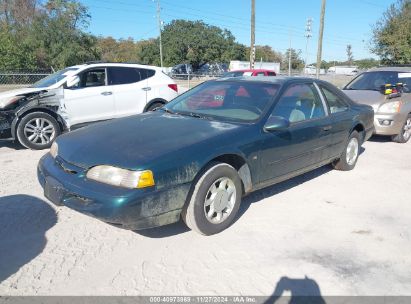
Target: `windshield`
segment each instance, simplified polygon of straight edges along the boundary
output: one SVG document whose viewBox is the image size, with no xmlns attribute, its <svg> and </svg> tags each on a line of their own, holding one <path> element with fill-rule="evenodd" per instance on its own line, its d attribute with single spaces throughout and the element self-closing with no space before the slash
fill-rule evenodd
<svg viewBox="0 0 411 304">
<path fill-rule="evenodd" d="M 404 88 L 404 92 L 410 92 L 411 82 L 411 73 L 406 73 L 395 71 L 376 71 L 374 72 L 368 72 L 361 74 L 352 80 L 344 89 L 347 90 L 373 90 L 377 91 L 381 90 L 381 86 L 388 84 L 393 84 L 401 83 L 405 84 Z"/>
<path fill-rule="evenodd" d="M 75 70 L 77 72 L 78 68 L 70 67 L 72 68 L 67 68 L 59 71 L 44 78 L 33 84 L 31 87 L 36 88 L 45 88 L 53 85 L 59 82 L 65 78 L 67 76 L 73 74 Z"/>
<path fill-rule="evenodd" d="M 278 84 L 257 82 L 233 81 L 225 81 L 223 82 L 207 82 L 198 86 L 184 94 L 181 95 L 168 104 L 164 110 L 175 114 L 188 115 L 195 117 L 201 117 L 226 121 L 250 122 L 259 119 L 268 106 L 269 106 L 276 95 L 280 86 Z"/>
</svg>

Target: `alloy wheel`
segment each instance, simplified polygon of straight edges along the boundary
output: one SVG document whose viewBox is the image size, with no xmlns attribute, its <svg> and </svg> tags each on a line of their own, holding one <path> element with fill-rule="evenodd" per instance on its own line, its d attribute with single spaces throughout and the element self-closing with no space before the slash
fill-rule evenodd
<svg viewBox="0 0 411 304">
<path fill-rule="evenodd" d="M 222 177 L 215 181 L 210 187 L 205 198 L 204 207 L 204 212 L 206 217 L 208 221 L 214 224 L 218 224 L 224 222 L 228 218 L 232 211 L 236 201 L 236 190 L 234 182 L 230 178 L 226 177 Z"/>
<path fill-rule="evenodd" d="M 44 118 L 34 118 L 27 123 L 24 127 L 24 134 L 27 139 L 31 142 L 35 144 L 40 144 L 42 145 L 49 144 L 52 140 L 53 142 L 56 132 L 54 125 L 48 120 Z"/>
<path fill-rule="evenodd" d="M 347 164 L 351 166 L 354 165 L 356 160 L 358 156 L 359 148 L 359 142 L 357 138 L 353 137 L 354 138 L 351 138 L 347 146 L 346 153 L 346 160 Z"/>
</svg>

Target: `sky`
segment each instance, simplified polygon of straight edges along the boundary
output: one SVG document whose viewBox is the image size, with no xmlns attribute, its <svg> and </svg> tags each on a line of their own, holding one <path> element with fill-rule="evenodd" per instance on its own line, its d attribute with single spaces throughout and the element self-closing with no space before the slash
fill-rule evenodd
<svg viewBox="0 0 411 304">
<path fill-rule="evenodd" d="M 321 0 L 256 0 L 256 45 L 268 45 L 281 52 L 285 52 L 291 43 L 291 47 L 302 51 L 302 58 L 306 58 L 306 44 L 307 40 L 304 36 L 307 19 L 313 18 L 312 35 L 308 43 L 308 62 L 315 62 L 316 60 L 321 4 Z M 323 48 L 323 59 L 329 61 L 343 61 L 347 59 L 346 48 L 348 44 L 352 44 L 352 51 L 355 59 L 370 58 L 378 58 L 369 51 L 369 42 L 371 38 L 372 26 L 381 18 L 383 13 L 395 0 L 328 0 L 326 6 Z M 83 4 L 87 6 L 92 17 L 88 31 L 95 35 L 102 36 L 111 36 L 118 39 L 131 37 L 136 40 L 158 37 L 158 31 L 156 15 L 156 0 L 81 0 Z M 250 45 L 250 22 L 251 0 L 160 0 L 161 10 L 161 20 L 166 24 L 175 19 L 201 20 L 208 24 L 215 25 L 230 30 L 239 42 L 246 45 Z"/>
</svg>

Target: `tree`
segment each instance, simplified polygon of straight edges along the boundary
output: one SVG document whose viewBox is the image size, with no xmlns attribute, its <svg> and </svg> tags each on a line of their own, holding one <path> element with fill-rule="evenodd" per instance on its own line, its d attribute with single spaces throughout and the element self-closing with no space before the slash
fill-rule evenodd
<svg viewBox="0 0 411 304">
<path fill-rule="evenodd" d="M 165 66 L 172 66 L 181 63 L 191 63 L 195 69 L 208 62 L 228 62 L 231 60 L 246 60 L 246 50 L 245 46 L 238 44 L 230 31 L 214 26 L 209 25 L 201 21 L 174 20 L 165 26 L 162 33 L 162 37 L 164 60 Z M 160 65 L 158 39 L 144 41 L 144 48 L 142 48 L 139 55 L 144 63 Z"/>
<path fill-rule="evenodd" d="M 257 45 L 255 47 L 256 54 L 255 56 L 256 62 L 257 62 L 261 60 L 265 62 L 277 62 L 281 63 L 283 59 L 283 55 L 279 52 L 277 52 L 267 45 L 263 46 Z M 248 47 L 247 49 L 246 58 L 250 58 L 250 48 Z"/>
<path fill-rule="evenodd" d="M 347 57 L 347 62 L 349 66 L 352 66 L 353 64 L 354 59 L 352 51 L 352 47 L 349 43 L 349 46 L 348 44 L 346 49 Z"/>
<path fill-rule="evenodd" d="M 398 0 L 397 2 L 391 5 L 384 13 L 382 17 L 376 24 L 373 29 L 373 37 L 371 43 L 371 51 L 380 57 L 383 63 L 392 64 L 396 63 L 399 64 L 411 63 L 411 0 Z"/>
<path fill-rule="evenodd" d="M 291 50 L 291 69 L 294 70 L 298 70 L 303 68 L 304 66 L 304 61 L 301 57 L 301 50 L 297 50 L 292 48 L 291 49 L 287 49 L 287 50 L 283 55 L 283 61 L 281 65 L 283 68 L 284 69 L 288 69 L 289 64 L 289 60 L 290 52 Z"/>
<path fill-rule="evenodd" d="M 139 42 L 135 42 L 133 38 L 115 40 L 113 37 L 99 37 L 97 43 L 97 49 L 101 55 L 101 59 L 106 61 L 115 62 L 139 62 L 141 59 L 139 55 Z"/>
</svg>

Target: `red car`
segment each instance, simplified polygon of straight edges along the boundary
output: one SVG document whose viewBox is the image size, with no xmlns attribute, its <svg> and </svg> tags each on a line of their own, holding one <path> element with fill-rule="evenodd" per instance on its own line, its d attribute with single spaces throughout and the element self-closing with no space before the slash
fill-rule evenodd
<svg viewBox="0 0 411 304">
<path fill-rule="evenodd" d="M 238 70 L 226 72 L 222 77 L 232 77 L 251 76 L 276 76 L 276 72 L 272 70 L 260 69 L 247 69 L 243 70 Z"/>
</svg>

